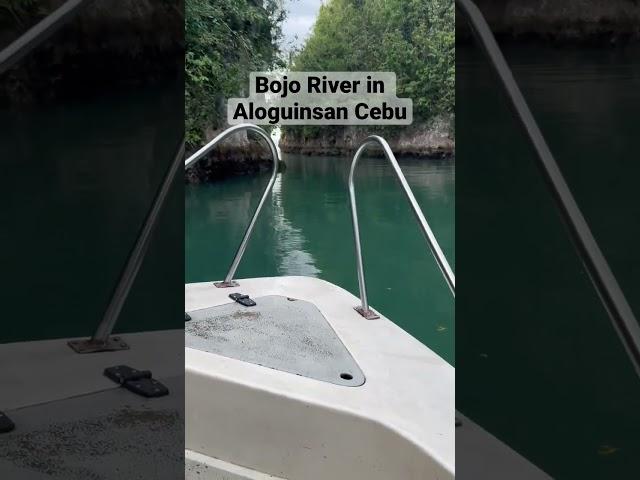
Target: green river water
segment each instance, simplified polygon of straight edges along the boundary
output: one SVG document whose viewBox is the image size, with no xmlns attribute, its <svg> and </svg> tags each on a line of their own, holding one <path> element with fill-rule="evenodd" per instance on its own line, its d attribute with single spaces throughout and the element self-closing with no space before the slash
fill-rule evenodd
<svg viewBox="0 0 640 480">
<path fill-rule="evenodd" d="M 347 180 L 350 158 L 285 155 L 286 170 L 278 176 L 273 192 L 264 208 L 237 274 L 238 278 L 292 275 L 317 276 L 358 294 L 352 230 L 347 191 Z M 421 234 L 391 169 L 384 158 L 369 158 L 360 162 L 356 182 L 369 301 L 372 305 L 450 362 L 454 363 L 454 302 Z M 223 278 L 269 175 L 257 177 L 239 177 L 206 185 L 187 186 L 185 196 L 185 282 L 211 281 Z M 455 169 L 453 160 L 407 159 L 399 160 L 405 175 L 428 219 L 450 263 L 455 266 Z"/>
<path fill-rule="evenodd" d="M 95 97 L 40 106 L 29 105 L 11 109 L 0 109 L 0 149 L 2 189 L 0 207 L 0 270 L 6 283 L 0 292 L 4 321 L 0 342 L 7 342 L 91 335 L 100 320 L 160 183 L 169 165 L 182 133 L 182 85 L 179 89 L 169 86 L 99 94 Z M 146 257 L 116 328 L 117 333 L 182 327 L 183 291 L 183 198 L 182 179 L 178 178 L 163 210 Z"/>
<path fill-rule="evenodd" d="M 640 383 L 567 235 L 532 153 L 483 57 L 475 50 L 456 48 L 457 233 L 456 407 L 553 476 L 562 479 L 640 479 Z M 554 48 L 533 45 L 507 47 L 504 52 L 577 201 L 636 315 L 640 315 L 640 198 L 638 194 L 640 121 L 640 51 L 637 47 L 617 48 Z"/>
</svg>

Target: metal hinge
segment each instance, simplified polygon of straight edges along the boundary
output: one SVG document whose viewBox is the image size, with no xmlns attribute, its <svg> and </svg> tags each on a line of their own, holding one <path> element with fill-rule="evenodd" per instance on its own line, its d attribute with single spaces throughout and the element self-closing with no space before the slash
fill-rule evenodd
<svg viewBox="0 0 640 480">
<path fill-rule="evenodd" d="M 247 307 L 255 306 L 256 302 L 253 300 L 247 295 L 239 293 L 234 293 L 229 295 L 229 299 L 230 298 L 240 304 Z"/>
<path fill-rule="evenodd" d="M 109 367 L 104 370 L 104 375 L 110 379 L 136 394 L 146 397 L 161 397 L 169 394 L 168 388 L 156 380 L 152 378 L 152 372 L 148 370 L 140 370 L 124 365 Z"/>
</svg>

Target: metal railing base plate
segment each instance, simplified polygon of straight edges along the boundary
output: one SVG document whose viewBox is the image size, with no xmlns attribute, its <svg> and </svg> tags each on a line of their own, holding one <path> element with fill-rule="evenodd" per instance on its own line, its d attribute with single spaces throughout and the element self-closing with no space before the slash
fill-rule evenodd
<svg viewBox="0 0 640 480">
<path fill-rule="evenodd" d="M 131 347 L 119 336 L 114 336 L 108 338 L 105 342 L 93 340 L 94 339 L 75 340 L 67 342 L 70 347 L 77 353 L 81 354 L 103 352 L 127 350 Z"/>
<path fill-rule="evenodd" d="M 366 310 L 361 306 L 357 306 L 353 308 L 356 311 L 363 317 L 368 320 L 373 320 L 378 319 L 380 318 L 378 314 L 373 311 L 372 309 L 368 309 Z"/>
<path fill-rule="evenodd" d="M 214 286 L 217 288 L 227 288 L 238 287 L 239 283 L 233 280 L 228 282 L 223 281 L 219 282 L 214 282 Z"/>
</svg>

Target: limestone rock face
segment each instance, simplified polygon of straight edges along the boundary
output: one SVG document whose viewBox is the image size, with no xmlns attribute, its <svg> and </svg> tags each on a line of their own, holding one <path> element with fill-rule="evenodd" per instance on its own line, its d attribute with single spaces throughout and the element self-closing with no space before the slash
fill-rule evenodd
<svg viewBox="0 0 640 480">
<path fill-rule="evenodd" d="M 388 141 L 395 155 L 427 157 L 444 157 L 453 155 L 455 147 L 452 116 L 439 116 L 427 123 L 416 123 L 410 126 L 396 128 L 381 132 L 375 129 L 366 127 L 346 127 L 338 130 L 330 129 L 323 130 L 319 135 L 305 137 L 300 130 L 286 131 L 281 140 L 280 147 L 283 152 L 308 155 L 322 155 L 337 156 L 352 155 L 366 137 L 372 134 L 382 135 Z"/>
<path fill-rule="evenodd" d="M 219 180 L 229 176 L 253 174 L 263 171 L 271 170 L 273 163 L 270 152 L 263 141 L 248 138 L 247 133 L 243 131 L 229 137 L 222 142 L 207 156 L 185 171 L 185 182 L 194 184 L 211 182 Z M 221 130 L 206 131 L 206 141 L 213 139 Z"/>
</svg>

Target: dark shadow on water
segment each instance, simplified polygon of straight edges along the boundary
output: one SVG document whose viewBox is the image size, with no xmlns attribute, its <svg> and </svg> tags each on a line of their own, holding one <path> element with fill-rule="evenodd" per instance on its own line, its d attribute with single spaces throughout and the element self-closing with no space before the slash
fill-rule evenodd
<svg viewBox="0 0 640 480">
<path fill-rule="evenodd" d="M 571 244 L 529 148 L 483 58 L 475 49 L 457 48 L 457 200 L 459 277 L 456 341 L 457 363 L 456 407 L 555 478 L 632 478 L 638 473 L 640 453 L 640 384 Z M 638 49 L 555 49 L 537 46 L 511 47 L 504 52 L 579 204 L 636 314 L 640 311 L 640 260 L 637 247 L 640 243 L 640 203 L 637 198 L 638 154 L 640 91 L 637 87 L 640 76 Z"/>
<path fill-rule="evenodd" d="M 99 321 L 158 187 L 167 169 L 178 141 L 181 106 L 176 100 L 181 98 L 168 87 L 100 96 L 97 100 L 0 111 L 0 129 L 3 133 L 0 152 L 3 162 L 2 185 L 3 201 L 0 205 L 0 262 L 3 274 L 14 288 L 2 291 L 3 318 L 16 320 L 6 322 L 0 336 L 2 342 L 90 335 Z M 174 253 L 182 241 L 180 228 L 170 219 L 181 218 L 182 200 L 182 178 L 178 178 L 171 193 L 148 254 L 116 329 L 121 332 L 175 327 L 175 320 L 167 316 L 168 311 L 181 311 L 181 296 L 171 293 L 183 287 L 178 282 L 183 259 Z M 174 304 L 158 302 L 159 297 Z"/>
</svg>

